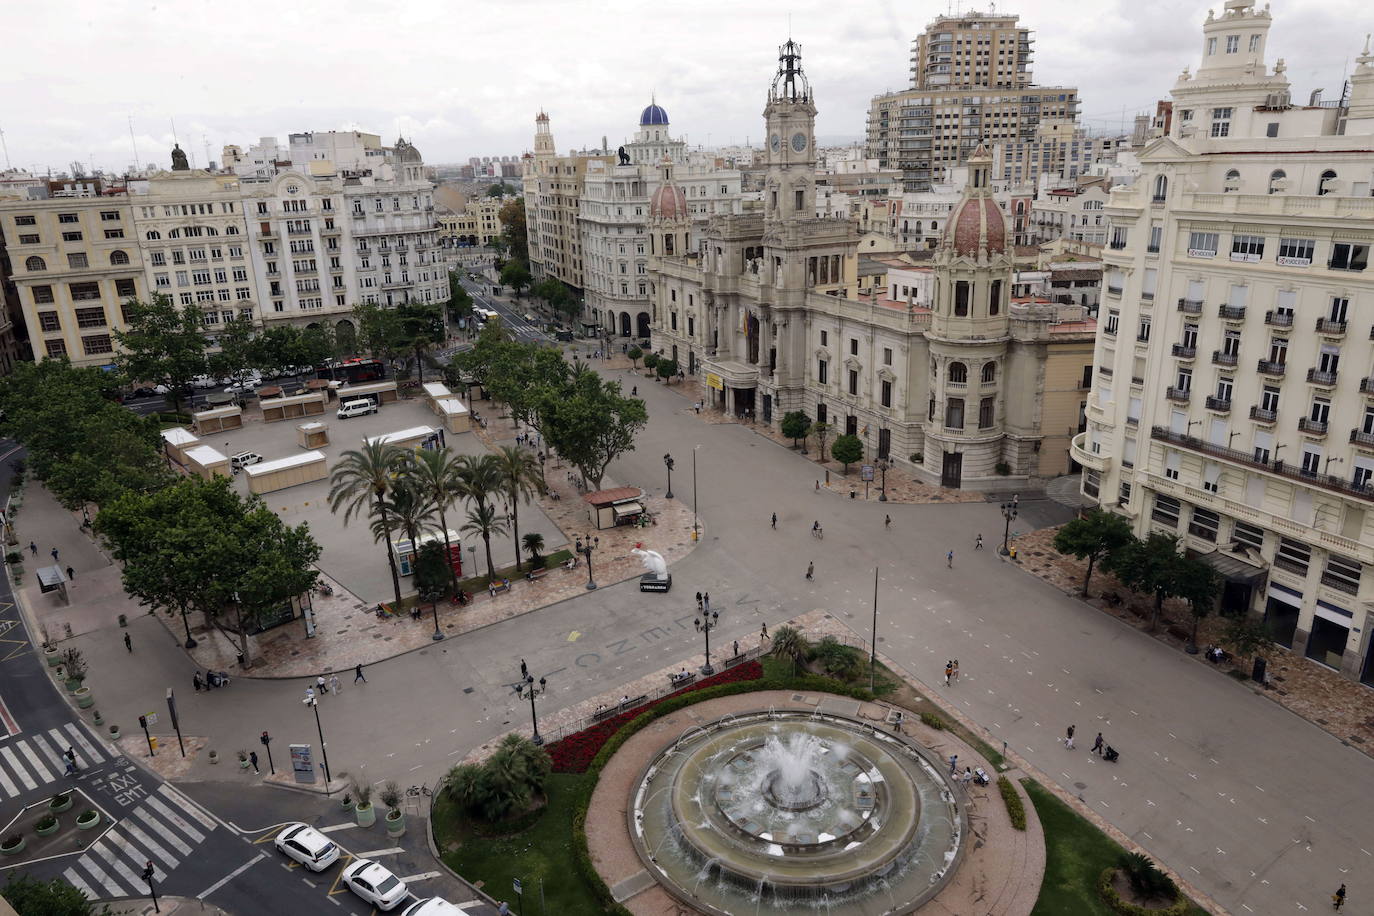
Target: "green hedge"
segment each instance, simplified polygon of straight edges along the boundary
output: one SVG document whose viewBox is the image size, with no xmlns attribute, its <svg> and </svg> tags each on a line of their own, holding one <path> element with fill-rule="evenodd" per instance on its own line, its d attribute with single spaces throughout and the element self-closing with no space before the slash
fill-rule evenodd
<svg viewBox="0 0 1374 916">
<path fill-rule="evenodd" d="M 1014 829 L 1025 832 L 1027 825 L 1026 812 L 1021 798 L 1010 781 L 1004 776 L 999 776 L 997 780 L 999 791 L 1007 808 L 1011 823 Z"/>
<path fill-rule="evenodd" d="M 938 715 L 932 712 L 920 712 L 920 720 L 927 726 L 936 730 L 943 730 L 947 727 L 945 721 Z"/>
<path fill-rule="evenodd" d="M 1112 883 L 1118 869 L 1113 865 L 1103 870 L 1098 880 L 1098 889 L 1101 899 L 1116 913 L 1126 916 L 1186 916 L 1194 910 L 1190 900 L 1180 891 L 1173 904 L 1165 908 L 1159 909 L 1142 907 L 1128 902 L 1122 899 Z"/>
</svg>

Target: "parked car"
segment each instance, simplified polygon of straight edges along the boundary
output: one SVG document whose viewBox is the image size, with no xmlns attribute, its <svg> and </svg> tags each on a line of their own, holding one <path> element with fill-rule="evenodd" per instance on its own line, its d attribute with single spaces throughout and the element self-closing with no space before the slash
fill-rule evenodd
<svg viewBox="0 0 1374 916">
<path fill-rule="evenodd" d="M 363 398 L 342 402 L 336 413 L 338 419 L 343 419 L 371 414 L 377 412 L 377 406 L 372 400 Z"/>
<path fill-rule="evenodd" d="M 467 912 L 460 907 L 440 897 L 432 897 L 417 901 L 406 908 L 400 916 L 468 916 Z"/>
<path fill-rule="evenodd" d="M 375 861 L 364 859 L 360 859 L 347 867 L 342 874 L 343 881 L 348 888 L 368 903 L 384 911 L 390 910 L 400 904 L 409 894 L 407 886 L 389 870 Z"/>
<path fill-rule="evenodd" d="M 318 830 L 303 823 L 296 822 L 287 825 L 276 837 L 274 841 L 276 848 L 311 871 L 321 872 L 338 860 L 340 853 L 339 847 Z"/>
<path fill-rule="evenodd" d="M 215 378 L 207 375 L 195 376 L 191 381 L 192 388 L 202 389 L 206 389 L 219 387 L 228 384 L 228 380 Z"/>
<path fill-rule="evenodd" d="M 230 457 L 231 467 L 236 469 L 260 463 L 263 459 L 261 455 L 255 452 L 249 451 L 244 451 L 235 454 Z"/>
</svg>

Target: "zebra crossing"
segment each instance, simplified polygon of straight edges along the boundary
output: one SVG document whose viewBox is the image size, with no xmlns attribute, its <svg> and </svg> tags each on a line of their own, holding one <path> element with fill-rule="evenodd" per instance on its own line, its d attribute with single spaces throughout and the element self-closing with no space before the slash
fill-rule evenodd
<svg viewBox="0 0 1374 916">
<path fill-rule="evenodd" d="M 85 769 L 105 762 L 109 756 L 92 741 L 76 722 L 68 722 L 63 725 L 19 739 L 9 740 L 0 745 L 0 801 L 23 795 L 66 776 L 66 763 L 62 755 L 69 746 L 75 750 L 80 768 Z"/>
<path fill-rule="evenodd" d="M 152 862 L 159 880 L 163 879 L 216 829 L 217 821 L 175 789 L 164 783 L 129 812 L 62 873 L 63 877 L 91 900 L 111 897 L 134 896 L 146 893 L 147 886 L 141 875 L 147 862 Z"/>
</svg>

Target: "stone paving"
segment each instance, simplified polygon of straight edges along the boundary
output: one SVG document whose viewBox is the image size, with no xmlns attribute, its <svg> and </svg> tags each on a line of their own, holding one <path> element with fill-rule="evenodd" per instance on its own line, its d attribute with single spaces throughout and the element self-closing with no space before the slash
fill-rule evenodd
<svg viewBox="0 0 1374 916">
<path fill-rule="evenodd" d="M 1277 646 L 1266 654 L 1274 689 L 1265 691 L 1252 681 L 1245 682 L 1259 694 L 1269 698 L 1367 754 L 1374 755 L 1374 690 L 1341 676 L 1337 671 Z M 1080 595 L 1087 564 L 1074 557 L 1060 554 L 1052 544 L 1058 527 L 1041 529 L 1012 539 L 1022 568 L 1076 597 Z M 1089 591 L 1089 605 L 1146 632 L 1152 605 L 1150 598 L 1131 592 L 1110 574 L 1095 568 Z M 1178 633 L 1190 633 L 1193 619 L 1184 601 L 1166 600 L 1162 622 L 1154 637 L 1181 650 L 1186 642 Z M 1214 615 L 1199 623 L 1197 645 L 1222 644 L 1226 621 Z M 1125 599 L 1115 606 L 1104 601 L 1101 596 L 1114 593 Z M 1228 662 L 1216 666 L 1224 672 L 1242 667 Z M 1200 664 L 1208 664 L 1201 654 L 1194 656 Z M 1242 669 L 1249 671 L 1248 659 Z"/>
</svg>

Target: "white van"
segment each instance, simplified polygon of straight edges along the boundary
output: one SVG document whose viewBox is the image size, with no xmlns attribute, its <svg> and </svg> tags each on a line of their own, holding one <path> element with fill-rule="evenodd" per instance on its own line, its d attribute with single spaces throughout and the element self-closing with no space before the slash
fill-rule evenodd
<svg viewBox="0 0 1374 916">
<path fill-rule="evenodd" d="M 377 412 L 377 406 L 371 399 L 361 398 L 342 402 L 337 411 L 337 418 L 343 419 L 371 414 Z"/>
<path fill-rule="evenodd" d="M 434 897 L 420 900 L 402 911 L 401 916 L 468 916 L 467 911 L 439 897 Z"/>
<path fill-rule="evenodd" d="M 231 467 L 237 469 L 262 462 L 263 458 L 260 454 L 249 451 L 233 454 L 230 458 Z"/>
</svg>

